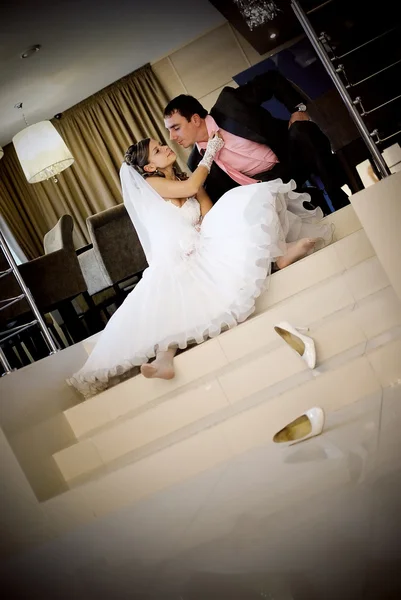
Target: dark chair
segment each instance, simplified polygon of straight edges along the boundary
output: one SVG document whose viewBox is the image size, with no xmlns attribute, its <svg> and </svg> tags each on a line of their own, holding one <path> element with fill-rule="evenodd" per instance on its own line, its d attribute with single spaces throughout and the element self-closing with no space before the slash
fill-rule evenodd
<svg viewBox="0 0 401 600">
<path fill-rule="evenodd" d="M 2 277 L 0 291 L 0 346 L 12 368 L 19 368 L 28 364 L 33 360 L 38 360 L 49 354 L 49 349 L 38 325 L 35 321 L 35 317 L 23 295 L 23 291 L 19 286 L 12 272 Z M 56 329 L 50 314 L 42 315 L 53 339 L 59 347 L 63 347 L 63 342 Z M 5 255 L 0 250 L 0 272 L 4 273 L 11 269 Z"/>
<path fill-rule="evenodd" d="M 82 293 L 90 309 L 93 307 L 73 244 L 73 218 L 69 215 L 63 215 L 53 229 L 48 232 L 44 239 L 45 255 L 20 265 L 18 269 L 25 283 L 30 290 L 37 306 L 42 315 L 58 310 L 64 323 L 66 330 L 74 343 L 101 329 L 101 326 L 87 329 L 79 318 L 72 304 L 72 300 Z M 4 329 L 13 321 L 23 322 L 24 319 L 33 320 L 27 301 L 23 299 L 8 307 L 0 313 L 1 322 L 0 329 Z M 21 295 L 21 291 L 13 274 L 11 273 L 2 278 L 0 292 L 0 300 Z"/>
<path fill-rule="evenodd" d="M 120 204 L 87 218 L 87 225 L 93 247 L 78 256 L 79 261 L 88 289 L 88 294 L 93 295 L 112 286 L 118 292 L 120 292 L 119 284 L 133 277 L 140 278 L 147 265 L 145 256 L 135 229 L 124 205 Z"/>
</svg>

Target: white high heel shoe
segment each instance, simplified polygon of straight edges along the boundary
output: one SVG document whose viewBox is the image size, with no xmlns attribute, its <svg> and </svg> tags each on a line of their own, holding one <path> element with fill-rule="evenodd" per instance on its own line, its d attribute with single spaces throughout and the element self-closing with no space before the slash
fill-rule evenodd
<svg viewBox="0 0 401 600">
<path fill-rule="evenodd" d="M 301 442 L 321 434 L 322 433 L 325 421 L 325 415 L 323 409 L 319 407 L 315 407 L 308 410 L 299 417 L 290 423 L 274 435 L 273 442 L 278 443 L 286 443 L 290 445 Z"/>
<path fill-rule="evenodd" d="M 286 343 L 302 357 L 310 369 L 314 369 L 316 365 L 316 353 L 315 344 L 312 338 L 304 335 L 300 332 L 308 331 L 308 328 L 295 328 L 287 322 L 282 322 L 274 327 L 275 330 Z"/>
</svg>

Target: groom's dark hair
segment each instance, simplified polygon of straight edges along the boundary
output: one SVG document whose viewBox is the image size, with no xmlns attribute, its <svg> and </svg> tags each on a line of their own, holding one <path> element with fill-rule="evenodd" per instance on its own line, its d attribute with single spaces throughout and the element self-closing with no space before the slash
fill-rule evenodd
<svg viewBox="0 0 401 600">
<path fill-rule="evenodd" d="M 189 121 L 190 121 L 194 114 L 198 114 L 203 119 L 207 116 L 208 112 L 201 104 L 197 99 L 189 95 L 181 94 L 169 102 L 164 111 L 164 117 L 170 117 L 173 113 L 178 112 Z"/>
</svg>

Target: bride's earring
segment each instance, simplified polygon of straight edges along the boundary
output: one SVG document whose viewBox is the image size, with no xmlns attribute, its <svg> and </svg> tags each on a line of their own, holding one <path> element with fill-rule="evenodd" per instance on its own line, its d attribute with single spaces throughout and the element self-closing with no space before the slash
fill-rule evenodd
<svg viewBox="0 0 401 600">
<path fill-rule="evenodd" d="M 151 167 L 152 163 L 148 163 L 142 167 L 142 169 L 145 174 L 145 175 L 150 176 L 157 174 L 158 174 L 158 170 L 155 168 L 154 167 L 153 171 Z"/>
</svg>

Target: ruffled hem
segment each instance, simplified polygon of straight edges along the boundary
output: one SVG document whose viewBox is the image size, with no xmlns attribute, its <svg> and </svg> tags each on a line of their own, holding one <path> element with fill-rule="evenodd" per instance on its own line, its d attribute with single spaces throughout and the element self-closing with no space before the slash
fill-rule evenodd
<svg viewBox="0 0 401 600">
<path fill-rule="evenodd" d="M 268 277 L 271 271 L 271 266 L 275 259 L 283 254 L 274 238 L 272 244 L 266 245 L 266 233 L 271 225 L 268 218 L 268 201 L 262 203 L 259 198 L 250 198 L 247 214 L 247 218 L 252 235 L 245 262 L 247 266 L 246 281 L 245 285 L 239 290 L 235 299 L 224 312 L 210 322 L 200 324 L 191 330 L 173 335 L 165 338 L 156 344 L 116 365 L 93 371 L 78 372 L 68 379 L 67 383 L 75 388 L 87 399 L 97 394 L 131 376 L 130 372 L 155 357 L 157 351 L 165 351 L 171 348 L 185 349 L 190 345 L 202 343 L 221 334 L 223 330 L 230 329 L 245 321 L 254 311 L 256 298 L 266 290 Z M 277 194 L 287 194 L 289 199 L 296 199 L 301 202 L 309 200 L 309 195 L 293 192 L 296 186 L 294 181 L 284 183 L 280 179 L 270 182 L 270 191 L 273 197 Z"/>
</svg>

